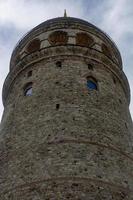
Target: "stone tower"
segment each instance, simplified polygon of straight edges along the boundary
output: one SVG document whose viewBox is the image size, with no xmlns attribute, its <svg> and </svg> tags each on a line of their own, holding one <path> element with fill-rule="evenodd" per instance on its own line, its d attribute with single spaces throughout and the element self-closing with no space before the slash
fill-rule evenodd
<svg viewBox="0 0 133 200">
<path fill-rule="evenodd" d="M 132 135 L 133 127 L 129 111 L 130 93 L 128 81 L 122 69 L 122 61 L 119 51 L 113 41 L 103 32 L 92 24 L 80 19 L 68 17 L 62 17 L 49 20 L 39 25 L 33 29 L 18 43 L 13 52 L 10 64 L 10 71 L 5 81 L 3 89 L 3 97 L 4 111 L 1 124 L 0 141 L 0 199 L 5 200 L 100 200 L 133 200 L 133 174 Z"/>
</svg>

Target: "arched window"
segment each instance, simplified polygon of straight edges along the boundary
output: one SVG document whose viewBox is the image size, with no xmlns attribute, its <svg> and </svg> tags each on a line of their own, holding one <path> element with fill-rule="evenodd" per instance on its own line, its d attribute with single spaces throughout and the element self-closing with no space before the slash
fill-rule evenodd
<svg viewBox="0 0 133 200">
<path fill-rule="evenodd" d="M 57 67 L 61 68 L 62 66 L 62 65 L 61 61 L 57 61 L 56 64 Z"/>
<path fill-rule="evenodd" d="M 97 82 L 94 78 L 90 77 L 87 77 L 87 86 L 88 90 L 97 90 Z"/>
<path fill-rule="evenodd" d="M 88 64 L 88 68 L 89 70 L 93 70 L 93 65 L 92 64 Z"/>
<path fill-rule="evenodd" d="M 36 38 L 37 39 L 32 40 L 28 45 L 26 50 L 27 50 L 28 53 L 33 53 L 31 52 L 38 51 L 40 48 L 40 44 L 41 44 L 40 40 Z"/>
<path fill-rule="evenodd" d="M 31 70 L 27 73 L 27 77 L 31 77 L 32 75 L 32 70 Z"/>
<path fill-rule="evenodd" d="M 89 35 L 85 33 L 81 32 L 79 33 L 77 33 L 76 38 L 76 44 L 81 46 L 90 47 L 94 42 L 93 38 Z"/>
<path fill-rule="evenodd" d="M 28 83 L 27 83 L 24 88 L 24 96 L 32 96 L 32 82 Z"/>
<path fill-rule="evenodd" d="M 53 32 L 50 34 L 48 39 L 51 45 L 62 45 L 67 44 L 68 40 L 68 36 L 67 32 L 61 31 L 56 31 L 54 32 Z"/>
</svg>

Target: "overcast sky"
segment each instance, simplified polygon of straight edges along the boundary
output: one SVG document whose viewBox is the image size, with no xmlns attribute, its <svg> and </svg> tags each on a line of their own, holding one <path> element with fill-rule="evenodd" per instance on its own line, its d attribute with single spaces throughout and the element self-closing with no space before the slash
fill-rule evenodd
<svg viewBox="0 0 133 200">
<path fill-rule="evenodd" d="M 118 47 L 122 55 L 123 61 L 124 70 L 128 78 L 130 84 L 132 97 L 133 95 L 133 70 L 132 66 L 133 52 L 133 0 L 0 0 L 0 96 L 1 98 L 2 86 L 5 78 L 9 70 L 9 62 L 12 50 L 19 39 L 28 31 L 35 26 L 44 21 L 51 18 L 63 16 L 64 9 L 67 9 L 68 16 L 74 17 L 81 18 L 90 22 L 97 26 L 107 33 L 114 40 Z M 0 97 L 0 119 L 3 111 L 2 101 Z M 133 117 L 133 98 L 130 105 L 131 113 Z"/>
</svg>

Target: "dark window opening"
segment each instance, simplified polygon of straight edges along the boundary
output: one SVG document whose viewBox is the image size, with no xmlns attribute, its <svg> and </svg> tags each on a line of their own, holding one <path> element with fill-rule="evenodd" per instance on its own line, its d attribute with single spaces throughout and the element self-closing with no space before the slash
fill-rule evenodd
<svg viewBox="0 0 133 200">
<path fill-rule="evenodd" d="M 116 84 L 116 80 L 113 76 L 113 80 L 114 84 Z"/>
<path fill-rule="evenodd" d="M 58 110 L 60 106 L 60 104 L 56 104 L 56 110 Z"/>
<path fill-rule="evenodd" d="M 32 83 L 30 82 L 29 84 L 28 82 L 24 88 L 24 96 L 32 96 L 32 91 L 33 93 L 32 88 Z"/>
<path fill-rule="evenodd" d="M 126 130 L 128 127 L 126 121 L 125 124 Z"/>
<path fill-rule="evenodd" d="M 119 100 L 119 101 L 122 105 L 122 100 L 120 99 Z"/>
<path fill-rule="evenodd" d="M 59 62 L 56 62 L 56 67 L 57 67 L 61 68 L 62 66 L 62 65 L 61 61 L 57 61 Z"/>
<path fill-rule="evenodd" d="M 31 77 L 32 75 L 32 71 L 29 71 L 27 75 L 27 77 Z"/>
<path fill-rule="evenodd" d="M 95 79 L 91 77 L 87 77 L 87 88 L 90 90 L 97 90 L 97 84 L 96 80 L 93 80 Z"/>
<path fill-rule="evenodd" d="M 93 70 L 93 66 L 90 64 L 88 64 L 88 68 L 89 70 Z"/>
<path fill-rule="evenodd" d="M 58 80 L 57 82 L 56 80 L 55 84 L 59 84 Z"/>
<path fill-rule="evenodd" d="M 75 160 L 73 161 L 75 165 L 78 161 L 76 160 Z"/>
<path fill-rule="evenodd" d="M 40 50 L 40 45 L 41 43 L 39 39 L 35 39 L 33 40 L 29 43 L 27 47 L 27 51 L 28 53 L 32 53 L 32 52 Z"/>
</svg>

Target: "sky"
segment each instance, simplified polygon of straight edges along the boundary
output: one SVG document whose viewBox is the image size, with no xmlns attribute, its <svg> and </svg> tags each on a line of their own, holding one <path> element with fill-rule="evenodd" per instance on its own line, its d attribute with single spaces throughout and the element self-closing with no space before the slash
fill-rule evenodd
<svg viewBox="0 0 133 200">
<path fill-rule="evenodd" d="M 132 66 L 133 50 L 133 0 L 0 0 L 0 119 L 3 111 L 2 100 L 2 89 L 3 83 L 9 71 L 9 63 L 12 52 L 18 40 L 31 29 L 37 25 L 48 19 L 58 17 L 62 17 L 64 13 L 64 9 L 68 10 L 67 11 L 67 15 L 71 17 L 75 17 L 80 18 L 86 20 L 95 25 L 101 29 L 105 32 L 111 37 L 118 47 L 121 53 L 123 61 L 123 68 L 126 75 L 128 79 L 130 84 L 131 92 L 132 99 L 130 105 L 130 111 L 133 118 L 133 70 Z"/>
</svg>

